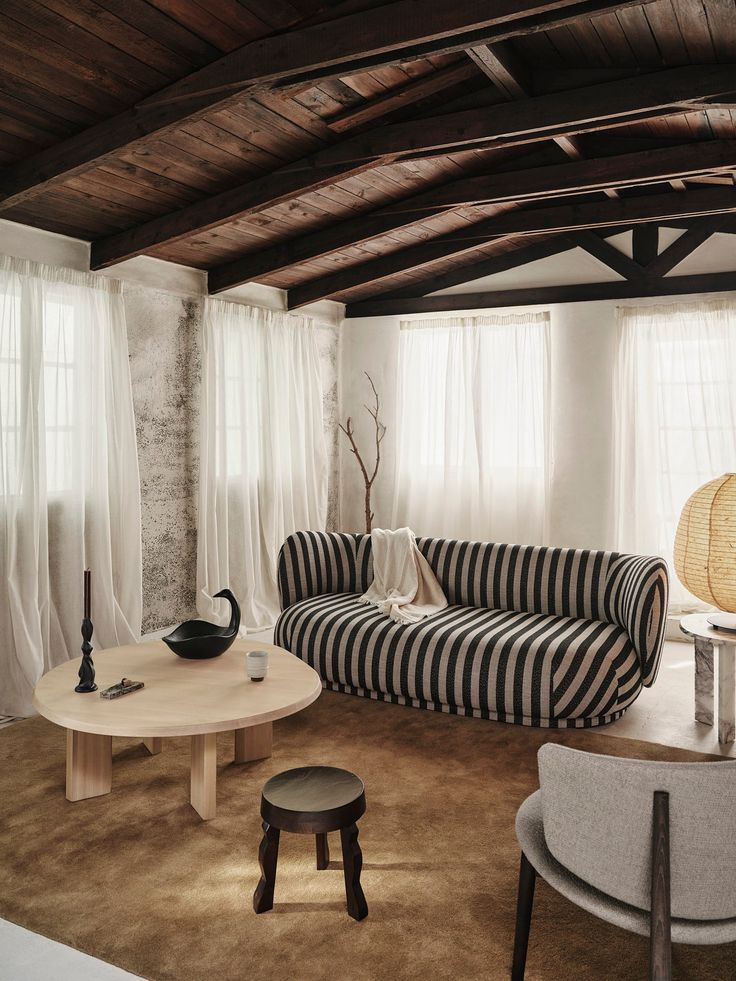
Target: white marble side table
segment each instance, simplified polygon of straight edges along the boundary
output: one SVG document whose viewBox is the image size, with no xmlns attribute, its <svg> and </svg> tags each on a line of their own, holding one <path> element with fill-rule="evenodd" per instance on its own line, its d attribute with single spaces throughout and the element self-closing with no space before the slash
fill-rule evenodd
<svg viewBox="0 0 736 981">
<path fill-rule="evenodd" d="M 694 639 L 695 661 L 695 720 L 710 725 L 714 725 L 714 649 L 718 649 L 718 743 L 733 743 L 736 739 L 736 634 L 714 629 L 707 621 L 707 614 L 692 614 L 684 617 L 680 623 L 680 630 Z"/>
</svg>

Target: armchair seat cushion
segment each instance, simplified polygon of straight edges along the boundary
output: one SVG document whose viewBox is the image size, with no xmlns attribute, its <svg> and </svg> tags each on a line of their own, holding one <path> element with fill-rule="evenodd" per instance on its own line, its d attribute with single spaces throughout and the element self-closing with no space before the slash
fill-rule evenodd
<svg viewBox="0 0 736 981">
<path fill-rule="evenodd" d="M 516 820 L 517 837 L 524 853 L 536 871 L 547 883 L 572 902 L 603 920 L 634 933 L 648 937 L 650 933 L 650 913 L 609 896 L 578 877 L 556 860 L 548 848 L 545 836 L 541 792 L 537 791 L 525 800 L 519 809 Z M 676 943 L 693 944 L 717 944 L 733 942 L 736 938 L 736 918 L 716 920 L 696 920 L 673 917 L 671 923 L 672 940 Z"/>
<path fill-rule="evenodd" d="M 330 688 L 426 708 L 534 726 L 585 727 L 606 723 L 618 718 L 641 691 L 642 681 L 638 655 L 625 629 L 617 624 L 589 619 L 455 605 L 418 624 L 396 624 L 374 608 L 358 603 L 358 593 L 330 593 L 296 601 L 282 613 L 276 626 L 275 641 L 312 665 Z"/>
</svg>

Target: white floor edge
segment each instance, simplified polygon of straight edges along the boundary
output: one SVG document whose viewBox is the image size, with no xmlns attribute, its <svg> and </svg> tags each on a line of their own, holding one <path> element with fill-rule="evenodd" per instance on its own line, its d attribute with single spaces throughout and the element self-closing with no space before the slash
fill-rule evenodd
<svg viewBox="0 0 736 981">
<path fill-rule="evenodd" d="M 693 654 L 692 645 L 668 641 L 665 645 L 659 676 L 653 688 L 644 690 L 634 704 L 618 722 L 598 731 L 615 737 L 635 739 L 701 752 L 736 757 L 735 744 L 724 746 L 718 744 L 716 728 L 694 722 Z M 138 977 L 107 963 L 0 919 L 0 981 L 121 981 Z M 271 641 L 272 630 L 248 635 L 250 640 Z"/>
</svg>

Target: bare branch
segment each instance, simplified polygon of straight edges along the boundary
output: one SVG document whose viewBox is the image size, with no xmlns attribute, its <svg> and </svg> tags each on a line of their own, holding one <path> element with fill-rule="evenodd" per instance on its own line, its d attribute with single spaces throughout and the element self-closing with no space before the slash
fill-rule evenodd
<svg viewBox="0 0 736 981">
<path fill-rule="evenodd" d="M 339 428 L 347 437 L 351 446 L 351 451 L 356 457 L 363 476 L 365 487 L 365 508 L 366 532 L 370 533 L 375 512 L 371 511 L 371 490 L 379 469 L 381 459 L 380 445 L 386 434 L 386 426 L 379 420 L 380 406 L 380 399 L 374 383 L 368 372 L 364 372 L 369 382 L 374 396 L 375 405 L 372 409 L 367 403 L 364 407 L 373 420 L 375 428 L 375 464 L 371 475 L 369 475 L 356 443 L 351 418 L 347 418 L 346 425 L 339 424 Z"/>
</svg>

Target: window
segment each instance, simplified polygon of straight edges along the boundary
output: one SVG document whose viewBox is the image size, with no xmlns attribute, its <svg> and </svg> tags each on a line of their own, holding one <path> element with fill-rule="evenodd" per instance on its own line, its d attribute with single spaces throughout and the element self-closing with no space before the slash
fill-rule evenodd
<svg viewBox="0 0 736 981">
<path fill-rule="evenodd" d="M 74 306 L 58 297 L 46 297 L 42 303 L 41 360 L 35 359 L 34 337 L 22 335 L 21 324 L 23 319 L 22 294 L 20 288 L 6 294 L 0 334 L 0 434 L 2 445 L 0 449 L 5 477 L 2 483 L 6 494 L 22 494 L 21 475 L 21 455 L 28 451 L 21 437 L 21 421 L 29 413 L 37 413 L 42 423 L 38 432 L 44 455 L 46 490 L 49 494 L 58 494 L 71 489 L 76 449 L 73 436 L 75 425 L 75 391 L 80 381 L 75 354 Z"/>
<path fill-rule="evenodd" d="M 295 530 L 324 529 L 327 500 L 327 459 L 322 416 L 322 393 L 316 325 L 305 317 L 207 298 L 204 308 L 198 550 L 198 610 L 210 619 L 219 613 L 211 598 L 226 582 L 240 600 L 243 622 L 250 629 L 273 625 L 279 610 L 277 566 L 278 552 L 286 537 Z"/>
<path fill-rule="evenodd" d="M 544 540 L 546 521 L 547 402 L 549 363 L 547 314 L 528 314 L 517 316 L 468 318 L 402 323 L 400 343 L 397 471 L 393 523 L 410 525 L 420 534 L 489 540 L 539 543 Z"/>
<path fill-rule="evenodd" d="M 701 484 L 736 467 L 736 304 L 717 302 L 619 310 L 619 344 L 615 388 L 616 440 L 616 489 L 615 502 L 616 544 L 621 549 L 662 555 L 670 562 L 672 607 L 681 611 L 702 606 L 677 580 L 671 560 L 676 527 L 685 501 Z"/>
<path fill-rule="evenodd" d="M 0 715 L 18 716 L 31 714 L 33 687 L 44 671 L 78 653 L 83 571 L 88 566 L 93 571 L 93 618 L 97 646 L 111 647 L 137 639 L 141 620 L 141 562 L 139 481 L 122 286 L 110 279 L 0 255 L 0 655 L 9 667 L 0 691 Z"/>
</svg>

